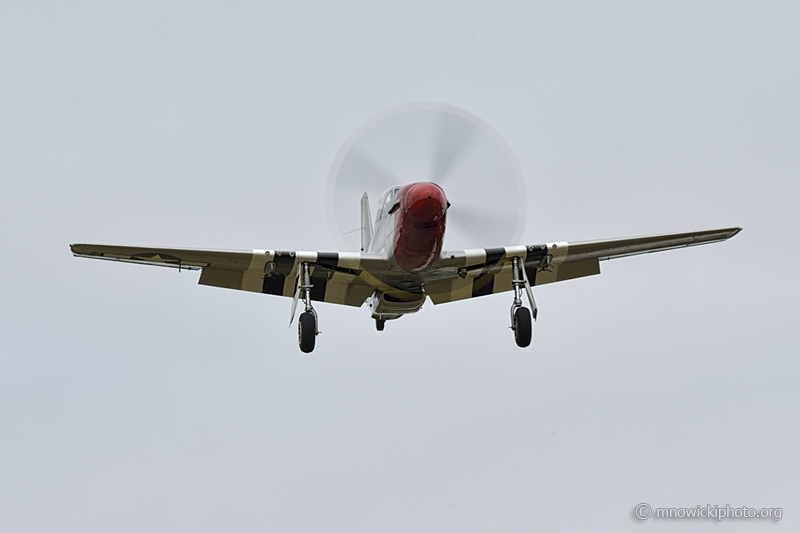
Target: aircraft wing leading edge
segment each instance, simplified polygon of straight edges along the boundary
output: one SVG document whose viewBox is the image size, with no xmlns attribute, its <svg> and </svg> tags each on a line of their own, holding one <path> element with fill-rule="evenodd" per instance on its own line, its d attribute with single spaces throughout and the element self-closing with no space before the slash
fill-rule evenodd
<svg viewBox="0 0 800 533">
<path fill-rule="evenodd" d="M 297 265 L 302 262 L 310 263 L 313 287 L 311 294 L 312 300 L 359 307 L 375 290 L 374 284 L 367 283 L 371 278 L 365 275 L 361 266 L 362 262 L 379 261 L 373 254 L 351 253 L 329 253 L 265 250 L 234 251 L 172 248 L 154 248 L 84 244 L 71 244 L 71 252 L 78 257 L 90 258 L 202 271 L 198 284 L 204 285 L 290 297 L 294 296 L 297 280 Z"/>
<path fill-rule="evenodd" d="M 256 249 L 243 251 L 115 246 L 73 243 L 70 247 L 74 256 L 202 271 L 199 284 L 290 297 L 296 293 L 298 265 L 304 262 L 310 265 L 311 300 L 359 307 L 376 290 L 402 298 L 407 290 L 416 295 L 421 285 L 434 304 L 443 303 L 503 292 L 512 290 L 512 257 L 521 257 L 530 284 L 535 286 L 593 275 L 600 274 L 599 261 L 723 241 L 737 234 L 742 228 L 727 229 L 575 243 L 562 242 L 445 252 L 435 266 L 419 275 L 410 285 L 407 273 L 401 272 L 386 259 L 374 253 L 356 252 L 331 253 Z"/>
<path fill-rule="evenodd" d="M 527 276 L 533 286 L 600 274 L 599 261 L 725 241 L 739 233 L 742 229 L 737 227 L 724 229 L 573 243 L 565 242 L 550 243 L 542 245 L 481 249 L 444 253 L 438 265 L 442 274 L 440 278 L 425 285 L 425 291 L 435 304 L 443 303 L 513 290 L 511 257 L 523 257 Z"/>
</svg>

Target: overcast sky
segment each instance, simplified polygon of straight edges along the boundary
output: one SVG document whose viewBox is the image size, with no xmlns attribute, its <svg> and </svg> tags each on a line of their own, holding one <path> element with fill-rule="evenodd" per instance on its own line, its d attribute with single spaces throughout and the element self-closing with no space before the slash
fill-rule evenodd
<svg viewBox="0 0 800 533">
<path fill-rule="evenodd" d="M 420 531 L 800 531 L 800 279 L 800 2 L 322 2 L 1 2 L 0 7 L 0 530 L 11 532 Z M 325 215 L 325 181 L 339 147 L 358 126 L 388 107 L 415 101 L 443 102 L 461 107 L 490 123 L 514 150 L 525 176 L 529 199 L 524 243 L 583 240 L 740 226 L 744 232 L 726 243 L 604 262 L 601 275 L 537 288 L 540 311 L 531 348 L 517 349 L 508 326 L 509 293 L 423 309 L 377 332 L 367 310 L 318 304 L 322 334 L 312 355 L 299 352 L 288 299 L 199 286 L 196 273 L 72 258 L 71 242 L 242 249 L 334 250 Z M 632 511 L 641 501 L 655 507 L 736 506 L 783 508 L 783 520 L 639 522 Z"/>
</svg>

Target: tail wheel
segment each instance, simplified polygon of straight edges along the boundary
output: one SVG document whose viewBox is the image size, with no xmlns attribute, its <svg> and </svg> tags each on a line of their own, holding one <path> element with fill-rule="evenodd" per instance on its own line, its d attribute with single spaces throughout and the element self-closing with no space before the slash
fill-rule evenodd
<svg viewBox="0 0 800 533">
<path fill-rule="evenodd" d="M 316 328 L 316 319 L 312 312 L 306 311 L 300 315 L 298 325 L 298 338 L 301 351 L 305 353 L 309 353 L 313 351 L 315 346 Z"/>
<path fill-rule="evenodd" d="M 514 327 L 515 339 L 518 346 L 523 348 L 530 345 L 532 337 L 532 330 L 531 315 L 529 309 L 520 306 L 514 313 Z"/>
<path fill-rule="evenodd" d="M 376 319 L 376 329 L 379 331 L 383 331 L 385 326 L 385 320 L 380 319 Z"/>
</svg>

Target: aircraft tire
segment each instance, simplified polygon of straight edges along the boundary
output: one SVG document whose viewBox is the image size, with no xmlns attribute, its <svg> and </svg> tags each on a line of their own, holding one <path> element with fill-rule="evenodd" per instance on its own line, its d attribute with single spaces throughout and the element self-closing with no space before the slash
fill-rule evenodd
<svg viewBox="0 0 800 533">
<path fill-rule="evenodd" d="M 379 331 L 383 331 L 385 326 L 385 320 L 380 319 L 376 319 L 376 329 Z"/>
<path fill-rule="evenodd" d="M 298 334 L 299 346 L 302 352 L 309 353 L 313 351 L 315 346 L 316 328 L 316 319 L 312 312 L 306 311 L 300 315 L 298 325 Z"/>
<path fill-rule="evenodd" d="M 523 348 L 530 345 L 532 337 L 532 330 L 531 315 L 529 309 L 520 306 L 514 313 L 514 326 L 515 339 L 518 346 Z"/>
</svg>

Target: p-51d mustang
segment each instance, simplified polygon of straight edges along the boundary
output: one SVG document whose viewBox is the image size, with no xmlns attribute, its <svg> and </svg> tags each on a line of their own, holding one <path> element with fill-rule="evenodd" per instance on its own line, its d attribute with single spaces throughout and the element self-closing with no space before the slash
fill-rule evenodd
<svg viewBox="0 0 800 533">
<path fill-rule="evenodd" d="M 128 247 L 85 244 L 71 244 L 74 256 L 163 266 L 201 271 L 199 284 L 293 297 L 291 324 L 299 299 L 303 300 L 305 308 L 299 319 L 298 332 L 300 350 L 311 353 L 319 333 L 317 315 L 311 301 L 325 302 L 359 307 L 367 300 L 378 331 L 384 330 L 385 321 L 419 311 L 427 297 L 437 304 L 509 291 L 514 295 L 511 311 L 511 326 L 518 346 L 527 347 L 531 342 L 532 331 L 531 318 L 536 319 L 537 309 L 531 286 L 600 274 L 599 261 L 615 258 L 723 241 L 737 234 L 742 228 L 734 228 L 623 239 L 573 243 L 561 242 L 442 252 L 449 203 L 442 188 L 432 182 L 418 182 L 385 190 L 379 202 L 379 209 L 373 227 L 366 192 L 361 201 L 361 227 L 362 251 L 337 253 L 265 250 L 235 251 Z M 527 293 L 531 310 L 522 305 L 522 290 Z"/>
</svg>

